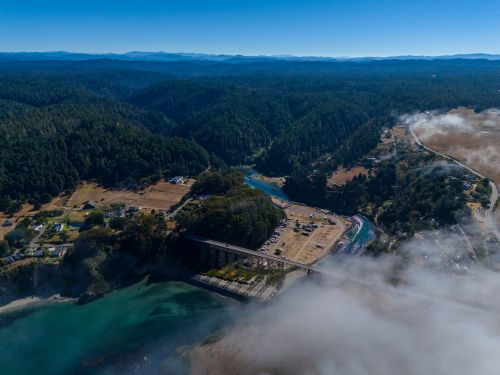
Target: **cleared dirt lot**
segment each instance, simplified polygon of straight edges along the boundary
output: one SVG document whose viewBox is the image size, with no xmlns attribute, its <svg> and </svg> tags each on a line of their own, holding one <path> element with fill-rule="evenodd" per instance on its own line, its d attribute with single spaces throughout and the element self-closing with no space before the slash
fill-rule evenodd
<svg viewBox="0 0 500 375">
<path fill-rule="evenodd" d="M 279 229 L 275 241 L 263 246 L 269 254 L 274 254 L 277 249 L 281 249 L 281 254 L 287 258 L 296 261 L 307 264 L 313 263 L 331 252 L 337 242 L 349 227 L 350 223 L 347 219 L 333 214 L 327 214 L 315 208 L 293 204 L 284 210 L 287 216 L 287 226 Z M 303 227 L 310 225 L 309 232 Z M 329 220 L 334 223 L 336 224 L 330 224 Z M 295 227 L 299 230 L 294 231 Z"/>
</svg>

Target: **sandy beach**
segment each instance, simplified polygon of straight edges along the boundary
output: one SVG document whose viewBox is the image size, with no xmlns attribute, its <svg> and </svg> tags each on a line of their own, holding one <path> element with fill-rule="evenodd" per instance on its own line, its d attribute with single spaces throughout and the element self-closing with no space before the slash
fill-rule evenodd
<svg viewBox="0 0 500 375">
<path fill-rule="evenodd" d="M 33 305 L 41 304 L 49 302 L 60 302 L 73 300 L 70 298 L 62 297 L 59 295 L 54 295 L 47 298 L 41 298 L 33 296 L 19 299 L 2 306 L 0 306 L 0 313 L 2 313 L 13 310 L 28 306 Z"/>
</svg>

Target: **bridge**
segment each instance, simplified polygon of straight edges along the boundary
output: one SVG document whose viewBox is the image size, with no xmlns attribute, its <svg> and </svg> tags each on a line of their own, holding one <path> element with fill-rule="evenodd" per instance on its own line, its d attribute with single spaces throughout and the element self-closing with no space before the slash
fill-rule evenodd
<svg viewBox="0 0 500 375">
<path fill-rule="evenodd" d="M 279 257 L 232 245 L 191 235 L 186 235 L 185 238 L 201 244 L 227 252 L 233 252 L 240 255 L 271 261 L 298 268 L 319 274 L 329 276 L 320 280 L 327 282 L 331 285 L 338 287 L 348 287 L 349 294 L 357 290 L 365 293 L 369 291 L 383 298 L 390 296 L 403 299 L 404 298 L 427 303 L 434 303 L 445 304 L 450 307 L 464 309 L 464 311 L 471 313 L 475 313 L 479 312 L 491 314 L 492 318 L 496 317 L 491 310 L 476 304 L 472 304 L 465 299 L 422 293 L 417 290 L 406 287 L 396 287 L 381 281 L 360 278 L 340 272 L 331 272 L 312 266 L 293 261 Z M 263 291 L 261 290 L 253 296 L 259 297 Z M 278 289 L 282 287 L 282 278 L 279 282 Z M 281 274 L 284 279 L 284 271 Z M 271 292 L 270 297 L 275 295 Z M 251 286 L 250 290 L 256 287 Z"/>
<path fill-rule="evenodd" d="M 325 270 L 316 267 L 277 256 L 233 245 L 192 235 L 186 235 L 185 238 L 225 252 L 230 252 L 247 257 L 251 257 L 260 260 L 265 260 L 270 264 L 276 264 L 282 267 L 288 266 L 307 271 L 309 273 L 316 273 L 326 275 L 334 276 L 333 274 Z"/>
</svg>

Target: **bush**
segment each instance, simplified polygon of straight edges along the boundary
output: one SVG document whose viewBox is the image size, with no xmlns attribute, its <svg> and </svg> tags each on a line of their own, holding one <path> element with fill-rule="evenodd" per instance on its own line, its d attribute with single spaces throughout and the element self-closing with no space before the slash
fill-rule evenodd
<svg viewBox="0 0 500 375">
<path fill-rule="evenodd" d="M 87 230 L 95 226 L 100 226 L 104 225 L 104 212 L 100 210 L 94 210 L 89 213 L 84 222 L 84 225 L 79 229 L 82 230 Z"/>
<path fill-rule="evenodd" d="M 26 227 L 19 224 L 14 230 L 10 232 L 5 236 L 5 240 L 7 241 L 10 247 L 21 248 L 27 245 L 31 241 L 34 236 L 34 232 Z"/>
</svg>

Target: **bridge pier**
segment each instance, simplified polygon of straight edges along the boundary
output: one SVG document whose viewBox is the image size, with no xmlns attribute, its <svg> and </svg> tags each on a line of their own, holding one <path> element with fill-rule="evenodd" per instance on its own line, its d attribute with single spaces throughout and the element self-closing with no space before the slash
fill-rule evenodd
<svg viewBox="0 0 500 375">
<path fill-rule="evenodd" d="M 265 274 L 266 282 L 278 283 L 279 287 L 284 284 L 286 273 L 286 268 L 306 270 L 307 274 L 315 273 L 324 274 L 328 273 L 323 270 L 304 264 L 272 255 L 260 253 L 254 250 L 244 248 L 194 236 L 187 236 L 187 238 L 204 245 L 202 249 L 205 254 L 199 256 L 201 262 L 206 262 L 210 268 L 219 268 L 229 264 L 234 265 L 242 264 L 241 265 L 251 269 L 256 267 L 258 276 Z"/>
<path fill-rule="evenodd" d="M 285 276 L 285 266 L 283 262 L 282 262 L 280 263 L 279 264 L 279 268 L 280 276 L 278 282 L 278 288 L 280 289 L 284 286 Z"/>
</svg>

